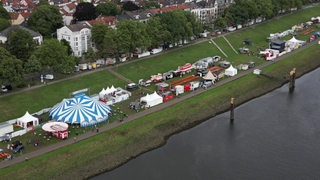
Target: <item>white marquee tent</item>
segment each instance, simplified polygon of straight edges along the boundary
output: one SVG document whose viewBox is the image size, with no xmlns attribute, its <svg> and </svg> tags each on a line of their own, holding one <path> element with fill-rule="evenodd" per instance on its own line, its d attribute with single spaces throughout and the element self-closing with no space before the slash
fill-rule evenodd
<svg viewBox="0 0 320 180">
<path fill-rule="evenodd" d="M 21 117 L 17 119 L 17 123 L 20 127 L 27 128 L 30 126 L 35 126 L 39 125 L 39 119 L 29 114 L 28 111 L 27 111 L 24 116 Z"/>
<path fill-rule="evenodd" d="M 155 92 L 154 93 L 149 95 L 148 93 L 146 96 L 140 98 L 140 102 L 143 103 L 145 103 L 145 107 L 152 107 L 159 104 L 163 103 L 163 98 Z"/>
<path fill-rule="evenodd" d="M 294 47 L 299 46 L 297 47 L 302 46 L 307 42 L 299 40 L 298 40 L 294 37 L 291 38 L 291 39 L 286 42 L 286 46 L 289 46 L 293 48 Z"/>
<path fill-rule="evenodd" d="M 235 68 L 231 65 L 230 67 L 225 70 L 225 75 L 230 76 L 235 76 L 237 73 L 237 69 Z"/>
<path fill-rule="evenodd" d="M 207 71 L 209 72 L 202 78 L 205 80 L 214 82 L 215 81 L 217 77 L 213 75 L 211 71 Z"/>
<path fill-rule="evenodd" d="M 51 118 L 60 121 L 73 124 L 79 124 L 82 126 L 90 126 L 106 120 L 108 119 L 108 116 L 111 111 L 109 106 L 104 103 L 89 97 L 84 94 L 78 94 L 73 97 L 75 98 L 65 99 L 50 109 L 50 114 Z"/>
</svg>

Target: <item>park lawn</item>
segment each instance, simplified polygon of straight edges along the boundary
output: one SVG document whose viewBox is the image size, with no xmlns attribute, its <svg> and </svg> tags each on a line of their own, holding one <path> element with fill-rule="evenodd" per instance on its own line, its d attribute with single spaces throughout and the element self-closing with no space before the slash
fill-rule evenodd
<svg viewBox="0 0 320 180">
<path fill-rule="evenodd" d="M 109 170 L 123 162 L 163 143 L 166 136 L 175 132 L 180 131 L 193 125 L 209 118 L 226 109 L 229 105 L 229 101 L 231 97 L 235 97 L 237 106 L 238 105 L 265 92 L 281 85 L 284 80 L 280 81 L 261 76 L 251 74 L 227 84 L 208 91 L 195 97 L 186 100 L 163 110 L 143 117 L 106 132 L 104 132 L 93 137 L 43 155 L 4 169 L 0 170 L 0 176 L 5 179 L 43 179 L 50 178 L 57 179 L 63 177 L 64 179 L 71 178 L 81 179 L 86 178 L 96 173 L 100 173 L 105 170 Z M 320 49 L 318 45 L 315 45 L 296 54 L 295 56 L 284 59 L 263 69 L 263 72 L 270 73 L 281 76 L 289 72 L 293 67 L 297 67 L 298 74 L 320 66 L 320 62 L 317 57 L 319 55 Z"/>
<path fill-rule="evenodd" d="M 277 17 L 269 22 L 270 21 L 264 22 L 255 26 L 251 26 L 245 29 L 240 30 L 235 33 L 232 33 L 227 36 L 228 40 L 237 48 L 243 47 L 243 41 L 247 39 L 252 40 L 254 49 L 250 50 L 258 51 L 259 48 L 266 48 L 268 44 L 266 38 L 272 33 L 282 32 L 283 31 L 289 29 L 293 26 L 308 21 L 310 21 L 311 17 L 320 16 L 320 5 L 316 6 L 311 8 L 301 10 L 292 14 L 286 15 L 282 17 Z M 300 40 L 308 40 L 303 38 Z"/>
<path fill-rule="evenodd" d="M 125 83 L 124 81 L 119 79 L 112 74 L 106 71 L 102 71 L 88 75 L 83 76 L 70 80 L 68 80 L 54 84 L 49 84 L 46 86 L 14 95 L 5 96 L 0 98 L 0 107 L 1 111 L 0 122 L 1 122 L 20 117 L 25 114 L 26 110 L 30 113 L 34 113 L 39 111 L 42 109 L 51 107 L 58 103 L 62 101 L 62 99 L 71 97 L 70 93 L 74 91 L 86 88 L 90 88 L 90 94 L 96 94 L 101 91 L 102 88 L 113 85 L 116 87 L 124 87 Z"/>
<path fill-rule="evenodd" d="M 132 80 L 136 82 L 140 79 L 150 79 L 150 76 L 158 73 L 162 73 L 166 72 L 170 70 L 177 70 L 178 66 L 182 66 L 188 63 L 193 63 L 200 59 L 205 57 L 217 55 L 221 56 L 222 54 L 214 47 L 206 41 L 206 42 L 191 46 L 187 46 L 183 48 L 175 50 L 168 50 L 168 52 L 158 56 L 146 59 L 142 61 L 136 61 L 126 65 L 119 67 L 115 67 L 114 70 L 119 73 Z"/>
<path fill-rule="evenodd" d="M 229 45 L 222 36 L 220 37 L 218 37 L 212 40 L 225 52 L 225 54 L 229 57 L 224 57 L 228 60 L 229 58 L 237 56 L 238 54 L 235 52 L 233 50 Z M 237 52 L 238 50 L 238 49 L 234 47 Z"/>
</svg>

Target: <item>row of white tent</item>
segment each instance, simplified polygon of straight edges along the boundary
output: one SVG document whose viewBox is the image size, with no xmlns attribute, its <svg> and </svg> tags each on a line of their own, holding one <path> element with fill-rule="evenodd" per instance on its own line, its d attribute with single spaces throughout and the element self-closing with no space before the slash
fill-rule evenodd
<svg viewBox="0 0 320 180">
<path fill-rule="evenodd" d="M 106 90 L 104 87 L 99 93 L 99 98 L 103 98 L 106 94 L 107 95 L 111 94 L 117 91 L 117 90 L 112 84 L 111 88 L 107 87 Z"/>
</svg>

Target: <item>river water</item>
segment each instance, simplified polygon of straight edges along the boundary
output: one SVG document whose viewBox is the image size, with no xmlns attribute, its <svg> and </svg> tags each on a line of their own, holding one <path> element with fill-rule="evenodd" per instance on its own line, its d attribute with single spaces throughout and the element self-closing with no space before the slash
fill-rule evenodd
<svg viewBox="0 0 320 180">
<path fill-rule="evenodd" d="M 264 179 L 268 180 L 320 179 L 320 83 L 320 68 L 303 76 L 296 81 L 296 88 L 293 94 L 288 94 L 288 84 L 276 90 L 242 105 L 235 110 L 235 120 L 232 126 L 229 122 L 229 112 L 219 115 L 193 128 L 173 136 L 168 140 L 167 145 L 144 154 L 114 170 L 91 178 L 95 180 L 106 179 L 110 180 L 117 179 L 166 180 L 174 179 L 179 180 L 210 180 L 214 179 L 223 180 L 260 180 Z"/>
</svg>

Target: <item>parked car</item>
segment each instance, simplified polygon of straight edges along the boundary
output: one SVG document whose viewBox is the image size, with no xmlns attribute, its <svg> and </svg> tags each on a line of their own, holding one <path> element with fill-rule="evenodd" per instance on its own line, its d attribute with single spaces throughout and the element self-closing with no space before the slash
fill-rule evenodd
<svg viewBox="0 0 320 180">
<path fill-rule="evenodd" d="M 54 75 L 52 74 L 46 74 L 45 77 L 45 79 L 49 80 L 53 80 L 54 79 Z"/>
<path fill-rule="evenodd" d="M 231 65 L 230 62 L 226 61 L 221 61 L 223 62 L 220 62 L 219 66 L 223 68 L 227 68 Z"/>
<path fill-rule="evenodd" d="M 127 90 L 131 91 L 137 89 L 138 89 L 138 85 L 135 83 L 129 83 L 126 87 Z"/>
<path fill-rule="evenodd" d="M 23 144 L 18 145 L 14 150 L 13 148 L 14 153 L 18 153 L 22 151 L 23 151 L 24 147 Z"/>
<path fill-rule="evenodd" d="M 201 77 L 205 76 L 208 72 L 208 70 L 204 69 L 198 69 L 196 73 L 196 76 L 200 76 Z"/>
<path fill-rule="evenodd" d="M 1 91 L 3 92 L 7 92 L 9 90 L 5 87 L 7 86 L 1 85 Z"/>
<path fill-rule="evenodd" d="M 247 63 L 249 68 L 251 68 L 255 67 L 255 62 L 251 61 Z"/>
<path fill-rule="evenodd" d="M 213 85 L 212 81 L 202 81 L 201 83 L 201 87 L 206 88 L 211 87 Z"/>
</svg>

